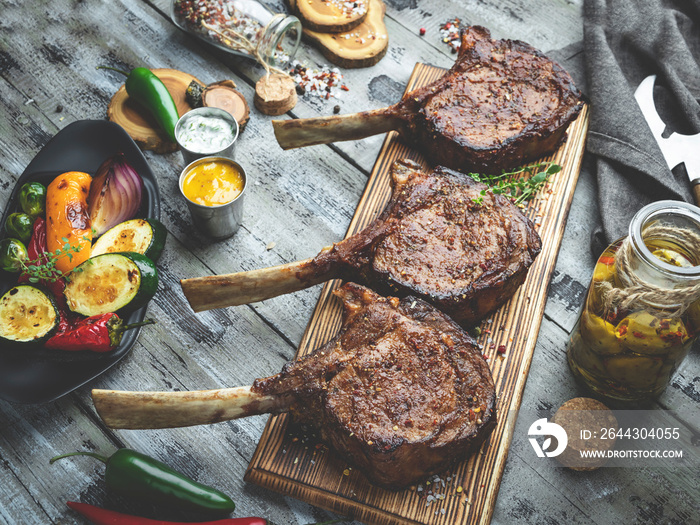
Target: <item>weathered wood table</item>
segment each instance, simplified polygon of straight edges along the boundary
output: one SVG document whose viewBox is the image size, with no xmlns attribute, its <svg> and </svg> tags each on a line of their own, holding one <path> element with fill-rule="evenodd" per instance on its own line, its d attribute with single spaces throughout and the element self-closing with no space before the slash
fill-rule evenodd
<svg viewBox="0 0 700 525">
<path fill-rule="evenodd" d="M 175 184 L 183 163 L 180 154 L 145 154 L 161 186 L 162 220 L 170 233 L 159 267 L 161 282 L 147 314 L 159 322 L 143 330 L 130 355 L 99 378 L 59 400 L 41 405 L 18 405 L 0 401 L 0 523 L 82 523 L 64 504 L 68 499 L 128 510 L 136 509 L 105 490 L 102 465 L 83 458 L 48 466 L 51 456 L 78 449 L 108 452 L 125 445 L 155 457 L 205 483 L 221 488 L 238 502 L 237 516 L 262 515 L 279 524 L 302 524 L 334 518 L 330 513 L 242 481 L 267 418 L 262 416 L 204 427 L 158 431 L 109 431 L 98 419 L 89 396 L 90 388 L 133 390 L 191 390 L 250 384 L 253 379 L 275 373 L 293 356 L 319 294 L 319 287 L 252 305 L 194 314 L 184 299 L 178 281 L 182 278 L 260 268 L 308 257 L 343 236 L 381 145 L 382 137 L 283 152 L 274 140 L 269 118 L 254 109 L 236 153 L 252 180 L 242 228 L 234 238 L 217 244 L 204 241 L 193 228 Z M 250 102 L 262 69 L 250 61 L 215 50 L 177 29 L 169 19 L 169 0 L 100 2 L 92 0 L 0 0 L 0 206 L 5 208 L 13 185 L 31 159 L 54 134 L 76 119 L 103 119 L 110 98 L 122 80 L 94 68 L 99 65 L 165 67 L 185 71 L 206 82 L 232 78 Z M 344 113 L 383 106 L 398 100 L 416 61 L 449 68 L 455 57 L 440 39 L 438 27 L 452 17 L 490 28 L 495 37 L 522 39 L 547 52 L 582 40 L 581 0 L 503 1 L 387 0 L 387 24 L 391 39 L 387 56 L 373 68 L 343 71 L 349 91 L 330 101 L 302 97 L 290 116 L 306 117 L 332 114 L 336 103 Z M 608 469 L 579 474 L 541 462 L 530 452 L 511 450 L 492 521 L 499 524 L 524 523 L 700 523 L 700 498 L 696 472 L 688 470 Z M 548 417 L 565 400 L 580 395 L 566 364 L 564 349 L 595 264 L 587 245 L 596 216 L 595 181 L 584 164 L 569 217 L 522 405 Z M 686 417 L 677 426 L 700 428 L 700 361 L 694 352 L 655 406 L 682 410 Z M 319 52 L 303 43 L 297 58 L 310 66 L 328 63 Z M 532 421 L 519 420 L 514 435 L 523 437 Z M 272 2 L 272 10 L 284 11 L 281 2 Z"/>
</svg>

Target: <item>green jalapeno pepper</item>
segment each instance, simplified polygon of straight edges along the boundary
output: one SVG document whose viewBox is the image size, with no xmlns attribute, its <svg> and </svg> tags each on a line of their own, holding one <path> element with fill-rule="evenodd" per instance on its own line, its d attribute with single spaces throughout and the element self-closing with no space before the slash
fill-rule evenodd
<svg viewBox="0 0 700 525">
<path fill-rule="evenodd" d="M 158 77 L 148 69 L 143 67 L 137 67 L 129 73 L 112 67 L 101 66 L 97 69 L 111 69 L 127 76 L 125 87 L 128 95 L 148 110 L 153 116 L 161 128 L 165 131 L 172 142 L 176 142 L 174 130 L 179 117 L 177 107 L 168 89 Z"/>
<path fill-rule="evenodd" d="M 175 505 L 181 509 L 214 515 L 228 515 L 235 509 L 235 505 L 229 496 L 215 489 L 199 483 L 174 470 L 163 463 L 143 454 L 126 448 L 118 450 L 109 458 L 90 452 L 77 452 L 60 455 L 51 459 L 50 463 L 66 457 L 80 455 L 93 457 L 105 463 L 105 482 L 109 489 L 122 495 L 151 502 Z"/>
</svg>

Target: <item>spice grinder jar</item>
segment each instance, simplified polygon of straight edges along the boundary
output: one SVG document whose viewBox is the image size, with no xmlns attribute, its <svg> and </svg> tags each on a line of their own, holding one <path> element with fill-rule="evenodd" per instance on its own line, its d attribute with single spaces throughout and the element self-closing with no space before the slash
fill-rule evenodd
<svg viewBox="0 0 700 525">
<path fill-rule="evenodd" d="M 171 0 L 171 18 L 178 27 L 195 36 L 228 52 L 262 61 L 272 66 L 283 68 L 294 56 L 298 48 L 302 33 L 301 23 L 297 17 L 280 13 L 274 13 L 257 0 Z"/>
</svg>

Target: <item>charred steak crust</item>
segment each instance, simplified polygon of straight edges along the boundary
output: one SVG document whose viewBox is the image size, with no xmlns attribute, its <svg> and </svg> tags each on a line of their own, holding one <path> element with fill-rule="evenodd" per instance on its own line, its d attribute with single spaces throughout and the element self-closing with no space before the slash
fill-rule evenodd
<svg viewBox="0 0 700 525">
<path fill-rule="evenodd" d="M 583 106 L 581 95 L 570 76 L 561 66 L 527 43 L 513 40 L 493 40 L 488 30 L 479 26 L 469 26 L 462 31 L 459 57 L 449 72 L 436 82 L 407 94 L 399 104 L 404 123 L 402 135 L 410 144 L 426 154 L 431 163 L 464 170 L 493 173 L 542 157 L 555 151 L 566 138 L 566 128 L 577 116 Z"/>
<path fill-rule="evenodd" d="M 286 365 L 280 374 L 255 381 L 252 390 L 271 395 L 292 394 L 298 398 L 291 411 L 295 419 L 313 426 L 325 440 L 349 462 L 361 470 L 372 483 L 391 489 L 402 488 L 443 470 L 483 442 L 495 425 L 495 388 L 491 373 L 474 340 L 450 318 L 416 297 L 387 298 L 357 284 L 347 283 L 335 293 L 345 302 L 343 328 L 334 339 L 308 356 Z"/>
<path fill-rule="evenodd" d="M 335 265 L 342 267 L 336 274 L 347 280 L 358 280 L 385 294 L 416 295 L 434 305 L 464 326 L 472 324 L 489 315 L 508 300 L 525 279 L 528 269 L 541 249 L 541 241 L 531 221 L 505 197 L 487 191 L 480 205 L 473 201 L 486 186 L 459 172 L 439 166 L 430 173 L 424 173 L 418 164 L 405 160 L 396 162 L 392 167 L 393 188 L 392 197 L 384 211 L 375 221 L 359 232 L 318 255 L 313 262 L 320 269 Z"/>
</svg>

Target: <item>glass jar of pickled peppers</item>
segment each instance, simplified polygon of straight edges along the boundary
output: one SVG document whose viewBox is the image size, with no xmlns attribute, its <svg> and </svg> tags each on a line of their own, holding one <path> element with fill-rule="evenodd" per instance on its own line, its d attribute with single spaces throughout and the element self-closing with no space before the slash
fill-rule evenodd
<svg viewBox="0 0 700 525">
<path fill-rule="evenodd" d="M 689 351 L 700 331 L 700 209 L 687 203 L 674 201 L 659 201 L 643 207 L 631 220 L 628 236 L 610 245 L 598 259 L 584 305 L 567 346 L 568 362 L 575 376 L 599 395 L 623 401 L 643 401 L 659 395 L 665 390 L 675 372 Z"/>
<path fill-rule="evenodd" d="M 265 6 L 256 0 L 171 0 L 171 18 L 177 26 L 207 42 L 232 53 L 252 58 L 270 66 L 282 68 L 292 59 L 298 48 L 302 33 L 301 22 L 294 16 L 272 12 Z"/>
</svg>

